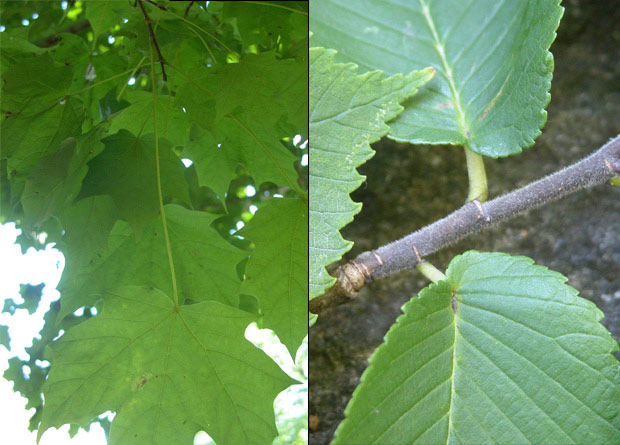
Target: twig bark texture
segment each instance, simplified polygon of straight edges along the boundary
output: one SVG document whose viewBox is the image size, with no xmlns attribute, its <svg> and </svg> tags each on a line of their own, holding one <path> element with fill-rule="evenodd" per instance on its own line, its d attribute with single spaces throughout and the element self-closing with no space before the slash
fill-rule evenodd
<svg viewBox="0 0 620 445">
<path fill-rule="evenodd" d="M 557 172 L 509 193 L 484 203 L 474 200 L 444 218 L 398 240 L 372 251 L 364 252 L 351 261 L 339 267 L 331 274 L 337 278 L 337 283 L 323 295 L 310 301 L 309 308 L 311 312 L 318 313 L 329 307 L 344 303 L 355 297 L 358 291 L 366 284 L 376 279 L 385 277 L 402 270 L 412 268 L 424 261 L 423 258 L 465 238 L 493 224 L 507 220 L 525 211 L 539 207 L 549 202 L 557 200 L 583 189 L 604 183 L 615 176 L 620 175 L 620 134 L 590 156 Z"/>
</svg>

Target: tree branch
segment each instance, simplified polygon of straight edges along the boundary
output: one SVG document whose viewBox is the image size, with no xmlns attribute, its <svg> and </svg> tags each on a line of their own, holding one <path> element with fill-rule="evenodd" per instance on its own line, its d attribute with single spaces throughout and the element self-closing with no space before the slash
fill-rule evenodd
<svg viewBox="0 0 620 445">
<path fill-rule="evenodd" d="M 164 66 L 166 62 L 161 53 L 156 39 L 153 31 L 150 19 L 144 7 L 142 0 L 137 0 L 138 3 L 141 9 L 146 21 L 152 41 L 158 55 L 160 64 L 161 64 L 163 82 L 167 82 L 167 78 Z"/>
<path fill-rule="evenodd" d="M 440 250 L 496 223 L 510 219 L 523 212 L 563 198 L 580 190 L 601 184 L 620 174 L 620 134 L 590 156 L 557 172 L 509 193 L 484 203 L 477 200 L 471 201 L 446 217 L 398 240 L 372 251 L 365 252 L 335 270 L 332 274 L 338 281 L 323 295 L 310 301 L 308 310 L 317 314 L 325 309 L 351 300 L 364 285 L 376 279 L 385 277 L 402 270 L 412 268 L 421 263 L 424 257 Z"/>
</svg>

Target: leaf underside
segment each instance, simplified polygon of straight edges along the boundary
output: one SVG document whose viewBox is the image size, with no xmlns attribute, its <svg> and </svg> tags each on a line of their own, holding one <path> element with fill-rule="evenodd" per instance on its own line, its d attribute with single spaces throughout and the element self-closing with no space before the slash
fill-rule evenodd
<svg viewBox="0 0 620 445">
<path fill-rule="evenodd" d="M 364 70 L 381 70 L 389 74 L 402 73 L 431 66 L 437 70 L 437 75 L 420 93 L 405 103 L 405 109 L 390 125 L 390 139 L 415 143 L 448 144 L 466 145 L 479 154 L 494 157 L 514 155 L 533 144 L 546 120 L 545 108 L 548 103 L 554 60 L 548 49 L 553 41 L 563 11 L 559 0 L 529 0 L 525 1 L 495 0 L 386 0 L 380 1 L 326 0 L 314 3 L 310 22 L 314 43 L 339 50 L 338 61 L 356 63 Z"/>
<path fill-rule="evenodd" d="M 260 209 L 255 216 L 238 234 L 253 240 L 255 248 L 251 255 L 245 270 L 246 277 L 241 288 L 241 293 L 255 296 L 261 303 L 261 308 L 265 315 L 262 320 L 262 327 L 274 330 L 283 344 L 287 346 L 292 358 L 309 330 L 306 323 L 308 285 L 308 207 L 303 201 L 290 199 L 277 199 Z M 278 228 L 277 233 L 273 231 L 274 226 Z"/>
<path fill-rule="evenodd" d="M 244 338 L 244 331 L 254 315 L 211 300 L 184 306 L 177 310 L 171 298 L 157 289 L 135 286 L 118 288 L 104 295 L 104 308 L 101 314 L 73 328 L 52 346 L 54 365 L 45 385 L 46 404 L 38 437 L 50 426 L 58 427 L 68 422 L 85 427 L 91 422 L 93 412 L 118 411 L 112 425 L 109 439 L 114 443 L 145 443 L 154 444 L 191 443 L 195 434 L 205 427 L 218 443 L 269 443 L 276 434 L 272 402 L 278 393 L 294 382 L 264 353 Z M 241 380 L 236 377 L 240 373 L 245 377 Z"/>
<path fill-rule="evenodd" d="M 311 160 L 310 177 L 310 298 L 321 295 L 335 280 L 326 273 L 325 267 L 341 258 L 342 254 L 350 249 L 351 243 L 341 237 L 339 230 L 351 221 L 362 205 L 350 200 L 349 194 L 359 186 L 365 178 L 357 173 L 356 168 L 374 155 L 374 151 L 369 146 L 386 134 L 389 129 L 385 122 L 395 117 L 402 109 L 399 103 L 416 93 L 418 89 L 432 78 L 433 70 L 429 69 L 386 78 L 380 71 L 357 75 L 355 65 L 334 63 L 335 51 L 322 48 L 310 48 L 310 156 Z"/>
<path fill-rule="evenodd" d="M 565 284 L 566 278 L 524 257 L 512 257 L 506 254 L 470 251 L 453 259 L 446 273 L 447 279 L 426 288 L 403 307 L 404 313 L 386 335 L 386 342 L 374 353 L 346 411 L 346 418 L 338 428 L 333 444 L 375 443 L 618 443 L 620 438 L 620 365 L 612 353 L 618 350 L 618 344 L 599 322 L 603 315 L 593 303 L 579 297 L 576 290 Z"/>
<path fill-rule="evenodd" d="M 143 2 L 150 24 L 137 3 L 104 0 L 72 4 L 64 10 L 55 2 L 3 2 L 0 41 L 0 222 L 14 222 L 22 231 L 19 240 L 23 250 L 52 243 L 64 254 L 65 265 L 60 283 L 61 300 L 52 303 L 27 358 L 12 357 L 6 376 L 34 409 L 29 428 L 43 434 L 48 427 L 71 424 L 70 435 L 97 422 L 108 432 L 110 444 L 193 443 L 195 432 L 205 431 L 220 444 L 271 444 L 278 433 L 274 419 L 274 398 L 293 382 L 276 363 L 243 337 L 249 323 L 257 322 L 276 331 L 293 356 L 304 336 L 307 307 L 307 167 L 300 164 L 307 149 L 295 140 L 307 140 L 308 43 L 307 2 L 294 2 L 285 8 L 270 2 L 236 7 L 216 2 Z M 4 311 L 35 310 L 39 301 L 31 298 L 23 304 L 7 303 Z M 8 330 L 0 326 L 0 344 L 9 347 Z M 112 423 L 100 416 L 108 410 L 117 414 Z M 244 236 L 234 236 L 240 224 L 247 224 Z M 26 27 L 20 17 L 33 17 Z"/>
</svg>

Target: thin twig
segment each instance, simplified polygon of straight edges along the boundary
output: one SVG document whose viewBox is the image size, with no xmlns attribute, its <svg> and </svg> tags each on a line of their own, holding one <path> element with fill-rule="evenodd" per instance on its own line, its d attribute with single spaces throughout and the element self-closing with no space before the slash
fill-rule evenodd
<svg viewBox="0 0 620 445">
<path fill-rule="evenodd" d="M 137 0 L 145 18 L 153 44 L 156 50 L 161 65 L 163 82 L 167 82 L 167 76 L 165 70 L 165 60 L 162 55 L 159 48 L 158 44 L 153 31 L 150 19 L 144 7 L 142 0 Z"/>
<path fill-rule="evenodd" d="M 151 0 L 145 0 L 149 3 L 155 6 L 161 10 L 166 11 L 168 11 L 167 8 Z"/>
<path fill-rule="evenodd" d="M 190 1 L 185 10 L 184 14 L 184 18 L 186 19 L 191 8 L 194 3 L 194 1 Z"/>
<path fill-rule="evenodd" d="M 383 278 L 402 270 L 413 268 L 422 261 L 424 257 L 438 251 L 496 223 L 510 219 L 523 212 L 563 198 L 580 190 L 604 183 L 616 176 L 620 175 L 620 134 L 590 156 L 557 172 L 516 190 L 487 202 L 481 203 L 477 200 L 468 202 L 462 207 L 446 217 L 396 241 L 372 251 L 362 253 L 353 260 L 337 268 L 332 274 L 337 280 L 336 284 L 323 295 L 310 301 L 309 308 L 311 312 L 318 313 L 325 309 L 352 300 L 364 285 L 378 278 Z"/>
</svg>

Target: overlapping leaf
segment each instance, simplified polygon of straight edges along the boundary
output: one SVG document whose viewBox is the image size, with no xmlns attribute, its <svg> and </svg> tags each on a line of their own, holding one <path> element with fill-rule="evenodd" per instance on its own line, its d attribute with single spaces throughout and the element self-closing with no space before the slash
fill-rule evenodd
<svg viewBox="0 0 620 445">
<path fill-rule="evenodd" d="M 35 409 L 30 429 L 37 429 L 44 410 L 46 426 L 73 422 L 71 432 L 97 421 L 100 392 L 112 374 L 121 379 L 116 392 L 104 387 L 104 393 L 120 403 L 109 407 L 117 413 L 110 441 L 120 443 L 192 443 L 195 431 L 206 430 L 220 443 L 270 443 L 277 433 L 273 421 L 273 397 L 292 382 L 275 365 L 243 338 L 243 331 L 256 317 L 239 311 L 243 264 L 251 252 L 237 248 L 220 234 L 230 232 L 250 203 L 260 206 L 259 219 L 248 227 L 257 244 L 247 270 L 251 284 L 243 291 L 261 298 L 264 320 L 276 328 L 291 349 L 298 345 L 306 304 L 293 307 L 298 285 L 308 282 L 302 262 L 307 239 L 295 226 L 289 230 L 289 251 L 280 243 L 270 243 L 268 235 L 274 215 L 260 190 L 255 198 L 225 197 L 232 180 L 237 188 L 250 182 L 238 174 L 253 176 L 256 185 L 268 181 L 302 192 L 293 163 L 299 159 L 280 140 L 304 133 L 307 127 L 307 44 L 307 17 L 270 3 L 251 6 L 261 19 L 222 12 L 224 5 L 143 2 L 169 74 L 163 83 L 158 59 L 151 62 L 153 38 L 140 6 L 110 1 L 75 3 L 64 12 L 57 3 L 36 3 L 38 19 L 26 28 L 18 17 L 30 17 L 35 11 L 22 1 L 2 4 L 4 32 L 0 36 L 0 82 L 2 87 L 0 144 L 2 221 L 14 221 L 24 230 L 21 247 L 40 246 L 36 232 L 45 232 L 67 258 L 59 289 L 62 297 L 46 314 L 44 331 L 27 351 L 30 359 L 14 359 L 6 375 Z M 42 365 L 43 351 L 63 328 L 72 340 L 59 342 L 53 365 L 52 386 L 42 407 L 41 386 L 50 369 Z M 108 294 L 119 286 L 149 286 L 143 293 L 130 291 L 122 297 L 140 294 L 139 304 L 127 306 Z M 272 282 L 274 293 L 265 294 L 264 281 L 276 278 L 266 260 L 281 260 L 282 281 Z M 216 143 L 208 147 L 187 146 L 192 125 L 199 141 L 207 131 Z M 217 190 L 229 214 L 223 217 L 212 192 L 198 187 L 197 168 L 201 183 Z M 302 207 L 272 207 L 296 213 L 277 215 L 286 225 L 302 213 Z M 180 309 L 165 295 L 175 295 L 169 258 L 173 258 Z M 94 354 L 106 362 L 102 371 L 89 379 Z M 164 237 L 158 187 L 162 191 L 169 242 Z M 109 348 L 98 352 L 91 330 L 108 329 L 98 341 Z M 195 165 L 185 169 L 178 154 L 188 155 L 194 147 Z M 92 392 L 70 389 L 67 379 L 80 379 Z M 119 337 L 132 338 L 118 356 L 112 349 Z M 147 334 L 140 319 L 165 320 Z M 95 305 L 99 311 L 97 324 L 79 324 L 93 316 L 88 307 Z M 149 354 L 147 374 L 131 366 Z M 281 29 L 268 11 L 287 18 Z M 167 354 L 173 362 L 166 372 L 162 363 Z M 270 273 L 258 274 L 256 263 L 268 268 Z M 134 375 L 128 390 L 123 384 L 127 375 Z M 278 32 L 270 37 L 263 21 Z M 2 344 L 9 344 L 4 330 L 0 330 Z M 72 25 L 71 34 L 56 33 Z M 306 2 L 297 2 L 296 8 L 307 9 Z M 239 34 L 238 19 L 247 24 Z M 28 376 L 22 372 L 23 366 L 32 368 Z"/>
<path fill-rule="evenodd" d="M 2 99 L 2 112 L 7 115 L 32 115 L 50 108 L 67 94 L 73 75 L 73 68 L 67 65 L 55 63 L 50 54 L 44 54 L 36 57 L 28 57 L 10 66 L 3 74 Z"/>
<path fill-rule="evenodd" d="M 38 438 L 50 427 L 70 423 L 87 426 L 93 417 L 109 410 L 117 413 L 110 432 L 110 444 L 156 444 L 191 443 L 196 432 L 204 430 L 219 443 L 241 444 L 246 443 L 269 444 L 277 434 L 273 411 L 273 400 L 279 392 L 294 382 L 265 354 L 244 339 L 244 330 L 254 317 L 250 314 L 212 301 L 177 307 L 168 296 L 156 289 L 141 287 L 124 287 L 105 295 L 103 313 L 75 327 L 53 345 L 53 366 L 44 388 L 45 406 Z"/>
<path fill-rule="evenodd" d="M 29 173 L 21 199 L 24 212 L 24 227 L 30 230 L 34 229 L 40 230 L 43 223 L 56 212 L 61 210 L 66 205 L 70 204 L 80 191 L 83 179 L 87 171 L 86 163 L 102 151 L 103 145 L 100 140 L 103 131 L 103 127 L 98 127 L 78 138 L 67 138 L 59 145 L 57 150 L 49 155 L 41 158 Z"/>
<path fill-rule="evenodd" d="M 153 97 L 151 93 L 145 92 L 136 92 L 131 95 L 131 105 L 124 109 L 111 120 L 109 131 L 112 134 L 124 129 L 129 131 L 137 137 L 149 133 L 153 132 Z M 175 105 L 173 99 L 169 96 L 159 96 L 157 99 L 157 120 L 158 136 L 171 142 L 173 146 L 183 146 L 187 140 L 189 133 L 189 123 L 181 107 Z"/>
<path fill-rule="evenodd" d="M 391 124 L 390 138 L 415 143 L 442 143 L 466 145 L 479 154 L 494 157 L 513 155 L 532 144 L 546 121 L 545 107 L 548 102 L 554 60 L 548 50 L 554 38 L 562 13 L 559 0 L 496 1 L 492 0 L 442 0 L 436 1 L 420 0 L 346 1 L 324 0 L 313 5 L 311 28 L 319 44 L 339 50 L 340 61 L 353 62 L 368 70 L 379 69 L 391 74 L 432 66 L 437 70 L 437 75 L 424 91 L 406 104 L 404 112 Z"/>
<path fill-rule="evenodd" d="M 153 218 L 159 214 L 159 201 L 157 183 L 154 138 L 152 134 L 136 137 L 126 130 L 122 130 L 117 133 L 102 140 L 105 145 L 104 152 L 89 163 L 89 173 L 84 182 L 84 195 L 110 194 L 121 216 L 130 223 L 139 234 Z M 169 145 L 160 140 L 159 144 L 162 191 L 165 200 L 175 199 L 185 203 L 189 203 L 188 187 L 183 175 L 184 167 L 179 158 L 171 150 Z"/>
<path fill-rule="evenodd" d="M 307 331 L 306 321 L 308 286 L 308 208 L 305 201 L 298 199 L 275 199 L 259 210 L 254 217 L 239 233 L 254 242 L 255 247 L 246 266 L 245 273 L 246 277 L 241 288 L 242 292 L 257 297 L 263 314 L 263 327 L 274 330 L 293 358 Z"/>
<path fill-rule="evenodd" d="M 359 186 L 364 178 L 356 172 L 356 168 L 375 154 L 370 145 L 388 132 L 389 128 L 385 122 L 395 117 L 403 109 L 398 103 L 415 94 L 418 89 L 432 78 L 434 71 L 430 69 L 385 78 L 380 71 L 357 76 L 355 65 L 334 63 L 335 52 L 322 48 L 311 48 L 310 53 L 310 217 L 310 297 L 317 297 L 335 280 L 327 274 L 325 267 L 341 258 L 352 245 L 341 237 L 339 230 L 351 221 L 362 206 L 350 200 L 349 194 Z"/>
<path fill-rule="evenodd" d="M 112 198 L 108 195 L 99 195 L 82 199 L 58 213 L 58 218 L 62 225 L 65 235 L 58 242 L 58 247 L 65 253 L 66 269 L 87 267 L 92 258 L 106 247 L 109 235 L 118 217 Z"/>
<path fill-rule="evenodd" d="M 348 418 L 339 426 L 334 444 L 373 443 L 618 443 L 620 439 L 620 364 L 611 353 L 618 351 L 618 344 L 599 322 L 603 315 L 593 303 L 578 297 L 576 290 L 565 284 L 566 277 L 534 264 L 529 258 L 471 251 L 453 259 L 446 273 L 447 280 L 431 285 L 403 307 L 404 313 L 386 335 L 386 343 L 375 352 L 346 412 Z"/>
<path fill-rule="evenodd" d="M 106 250 L 97 254 L 99 258 L 86 268 L 79 267 L 71 268 L 69 263 L 59 286 L 63 296 L 60 319 L 82 306 L 93 306 L 104 293 L 117 286 L 148 284 L 169 294 L 173 293 L 168 255 L 161 219 L 156 217 L 137 240 L 135 234 L 126 224 L 118 223 L 112 232 Z M 247 254 L 223 240 L 216 230 L 210 227 L 216 216 L 204 212 L 192 211 L 173 204 L 165 206 L 166 217 L 179 294 L 182 300 L 199 301 L 211 299 L 237 307 L 240 282 L 236 272 L 236 266 Z"/>
<path fill-rule="evenodd" d="M 60 148 L 60 143 L 68 137 L 75 137 L 81 135 L 81 126 L 84 118 L 82 106 L 74 99 L 69 99 L 65 102 L 54 105 L 50 109 L 34 115 L 26 117 L 19 115 L 6 115 L 0 127 L 0 144 L 2 148 L 2 156 L 8 158 L 8 167 L 10 179 L 22 183 L 28 176 L 32 168 L 38 163 L 40 159 L 53 153 Z"/>
<path fill-rule="evenodd" d="M 131 12 L 130 6 L 128 3 L 111 0 L 99 0 L 86 3 L 86 11 L 85 13 L 94 32 L 95 38 L 108 31 L 116 25 L 121 23 L 121 18 Z M 123 11 L 125 14 L 121 15 Z"/>
<path fill-rule="evenodd" d="M 223 199 L 230 180 L 236 176 L 236 167 L 241 164 L 252 175 L 257 184 L 266 181 L 290 187 L 303 194 L 296 182 L 297 174 L 293 166 L 295 158 L 280 142 L 281 138 L 293 136 L 282 131 L 278 122 L 289 120 L 299 122 L 296 114 L 302 109 L 307 97 L 306 67 L 292 60 L 276 60 L 274 52 L 245 56 L 239 63 L 198 69 L 187 83 L 180 88 L 177 100 L 187 111 L 188 118 L 208 132 L 196 132 L 188 145 L 186 153 L 195 163 L 201 184 L 210 187 Z M 214 163 L 218 169 L 211 168 Z"/>
</svg>

